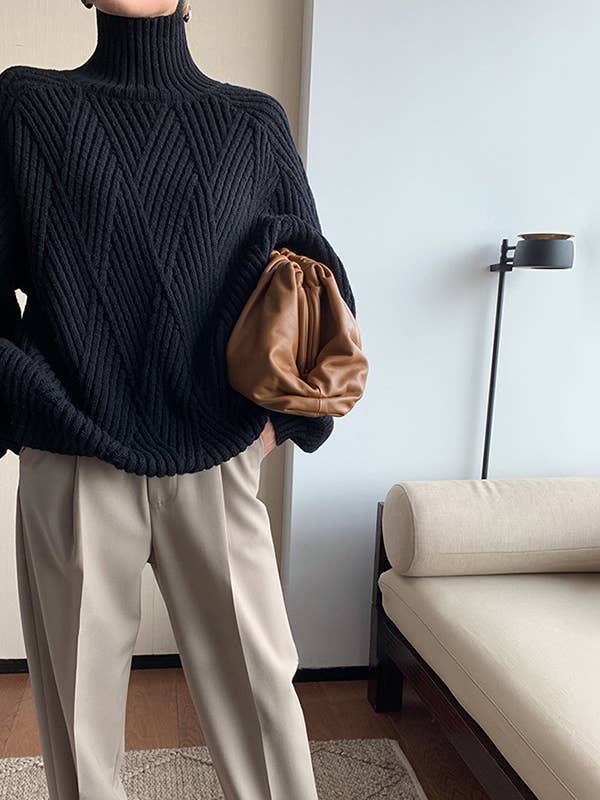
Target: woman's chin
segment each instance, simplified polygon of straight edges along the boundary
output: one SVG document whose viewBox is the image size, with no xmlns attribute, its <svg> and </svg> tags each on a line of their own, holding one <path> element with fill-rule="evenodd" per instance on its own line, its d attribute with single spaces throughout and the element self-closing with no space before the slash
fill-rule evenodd
<svg viewBox="0 0 600 800">
<path fill-rule="evenodd" d="M 96 8 L 105 13 L 122 16 L 138 17 L 159 16 L 174 13 L 178 4 L 178 0 L 94 0 L 94 4 Z"/>
</svg>

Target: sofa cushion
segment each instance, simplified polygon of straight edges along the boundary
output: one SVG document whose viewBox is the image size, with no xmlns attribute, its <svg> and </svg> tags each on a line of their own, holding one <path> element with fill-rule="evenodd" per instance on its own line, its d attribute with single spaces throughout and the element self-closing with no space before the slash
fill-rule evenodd
<svg viewBox="0 0 600 800">
<path fill-rule="evenodd" d="M 600 692 L 597 685 L 600 672 L 600 574 L 549 574 L 410 578 L 388 569 L 379 576 L 384 611 L 451 691 L 466 711 L 474 718 L 540 800 L 597 800 L 600 796 Z"/>
<path fill-rule="evenodd" d="M 400 573 L 411 576 L 574 571 L 600 571 L 600 478 L 530 478 L 503 480 L 479 480 L 475 479 L 402 482 L 392 486 L 385 497 L 382 522 L 385 551 L 392 566 Z"/>
</svg>

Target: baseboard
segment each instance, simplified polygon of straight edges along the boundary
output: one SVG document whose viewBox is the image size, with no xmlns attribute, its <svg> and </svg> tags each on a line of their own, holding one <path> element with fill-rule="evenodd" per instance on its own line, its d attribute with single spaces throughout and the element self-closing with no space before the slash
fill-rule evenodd
<svg viewBox="0 0 600 800">
<path fill-rule="evenodd" d="M 356 666 L 352 667 L 300 668 L 294 678 L 294 683 L 311 682 L 362 680 L 368 679 L 368 666 Z M 178 654 L 167 654 L 165 655 L 134 655 L 132 661 L 132 670 L 141 669 L 156 669 L 181 668 L 181 662 Z M 27 659 L 0 659 L 0 674 L 13 674 L 28 673 Z"/>
</svg>

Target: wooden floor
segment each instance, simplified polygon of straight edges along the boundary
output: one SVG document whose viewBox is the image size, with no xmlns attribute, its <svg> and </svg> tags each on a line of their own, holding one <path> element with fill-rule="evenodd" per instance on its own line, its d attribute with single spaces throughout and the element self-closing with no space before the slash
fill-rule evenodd
<svg viewBox="0 0 600 800">
<path fill-rule="evenodd" d="M 429 800 L 489 800 L 486 795 L 441 734 L 436 723 L 432 720 L 409 686 L 405 690 L 405 708 L 399 713 L 375 713 L 366 698 L 367 686 L 365 681 L 295 683 L 305 715 L 310 740 L 389 737 L 397 739 L 415 769 Z M 131 672 L 127 711 L 126 750 L 193 746 L 205 743 L 181 669 L 139 670 Z M 40 753 L 35 715 L 28 674 L 15 675 L 0 675 L 0 758 L 36 755 Z"/>
</svg>

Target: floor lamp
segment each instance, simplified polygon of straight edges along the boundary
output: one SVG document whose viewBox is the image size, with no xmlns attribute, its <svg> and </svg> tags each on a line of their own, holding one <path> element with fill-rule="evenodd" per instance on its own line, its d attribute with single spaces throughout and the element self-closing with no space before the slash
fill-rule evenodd
<svg viewBox="0 0 600 800">
<path fill-rule="evenodd" d="M 490 380 L 488 395 L 484 451 L 481 478 L 487 479 L 498 360 L 503 304 L 505 274 L 514 268 L 553 269 L 572 269 L 574 258 L 574 250 L 573 235 L 569 234 L 543 233 L 521 234 L 516 246 L 509 246 L 507 238 L 503 240 L 501 245 L 500 262 L 490 266 L 490 271 L 497 272 L 499 276 Z"/>
</svg>

